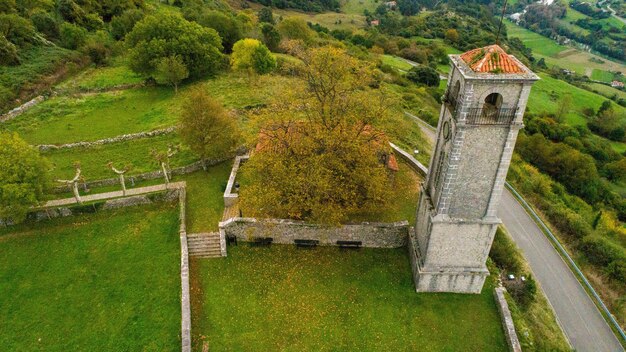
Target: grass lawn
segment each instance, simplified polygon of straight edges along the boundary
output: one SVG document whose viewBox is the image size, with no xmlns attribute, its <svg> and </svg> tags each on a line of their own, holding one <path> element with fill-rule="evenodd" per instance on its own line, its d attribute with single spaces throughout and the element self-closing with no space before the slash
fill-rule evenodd
<svg viewBox="0 0 626 352">
<path fill-rule="evenodd" d="M 169 126 L 176 120 L 177 114 L 173 112 L 172 106 L 175 100 L 174 93 L 171 88 L 158 88 L 150 87 L 123 91 L 77 96 L 61 96 L 50 99 L 40 104 L 5 124 L 9 130 L 17 131 L 26 140 L 32 144 L 60 144 L 73 142 L 94 140 Z"/>
<path fill-rule="evenodd" d="M 155 351 L 169 351 L 180 350 L 180 278 L 179 273 L 180 253 L 178 233 L 178 208 L 176 204 L 158 206 L 138 207 L 43 222 L 0 231 L 0 310 L 2 314 L 0 321 L 0 346 L 7 351 L 128 351 L 132 350 Z"/>
<path fill-rule="evenodd" d="M 203 341 L 207 340 L 212 351 L 239 350 L 278 351 L 396 350 L 445 351 L 505 351 L 507 347 L 493 296 L 493 285 L 489 279 L 481 295 L 433 294 L 417 294 L 414 288 L 409 260 L 406 249 L 362 249 L 358 251 L 345 251 L 332 247 L 319 247 L 312 250 L 300 250 L 288 245 L 274 245 L 264 248 L 241 245 L 228 247 L 228 257 L 216 260 L 195 260 L 191 262 L 192 280 L 193 329 L 192 334 L 194 350 L 201 351 Z"/>
<path fill-rule="evenodd" d="M 77 89 L 101 89 L 130 84 L 136 84 L 141 83 L 144 79 L 139 75 L 130 70 L 126 65 L 115 65 L 113 66 L 97 68 L 93 67 L 86 70 L 80 74 L 62 83 L 58 88 Z"/>
<path fill-rule="evenodd" d="M 589 84 L 589 85 L 591 89 L 596 91 L 600 94 L 606 97 L 611 97 L 616 94 L 619 98 L 626 99 L 626 91 L 617 89 L 603 84 L 595 83 L 594 83 Z"/>
<path fill-rule="evenodd" d="M 505 20 L 505 23 L 509 38 L 518 37 L 528 47 L 533 50 L 532 51 L 537 60 L 543 58 L 548 66 L 557 66 L 575 71 L 581 74 L 585 74 L 591 77 L 593 69 L 609 71 L 613 71 L 617 70 L 622 71 L 626 70 L 625 66 L 621 63 L 612 61 L 593 54 L 559 44 L 553 40 L 531 31 L 515 24 L 509 20 Z"/>
<path fill-rule="evenodd" d="M 341 7 L 342 12 L 349 14 L 353 14 L 362 15 L 367 8 L 370 12 L 374 12 L 380 3 L 376 0 L 343 0 Z"/>
<path fill-rule="evenodd" d="M 188 233 L 217 231 L 219 222 L 222 218 L 224 207 L 223 196 L 233 163 L 233 159 L 209 168 L 207 172 L 200 171 L 187 175 L 175 178 L 174 181 L 183 180 L 187 181 L 187 227 Z"/>
<path fill-rule="evenodd" d="M 606 82 L 610 82 L 614 80 L 614 74 L 605 70 L 593 69 L 591 77 L 591 79 Z"/>
<path fill-rule="evenodd" d="M 159 136 L 85 148 L 64 149 L 41 153 L 54 164 L 53 177 L 65 179 L 73 177 L 75 173 L 73 165 L 77 161 L 81 163 L 83 174 L 87 181 L 108 178 L 116 177 L 114 173 L 106 166 L 110 160 L 119 168 L 129 164 L 133 168 L 125 175 L 129 176 L 160 169 L 159 165 L 150 154 L 152 149 L 159 151 L 166 151 L 169 144 L 180 144 L 181 142 L 175 133 Z M 194 153 L 182 145 L 180 151 L 170 159 L 170 166 L 174 168 L 186 165 L 198 160 Z"/>
<path fill-rule="evenodd" d="M 267 103 L 273 98 L 281 94 L 284 90 L 289 88 L 292 82 L 298 79 L 272 74 L 259 76 L 251 83 L 246 74 L 235 72 L 227 72 L 207 81 L 197 84 L 203 84 L 210 94 L 222 103 L 226 108 L 245 108 Z"/>
<path fill-rule="evenodd" d="M 564 81 L 552 78 L 549 75 L 540 73 L 541 80 L 537 81 L 533 86 L 528 104 L 528 108 L 531 112 L 536 113 L 546 112 L 551 113 L 556 112 L 560 99 L 567 94 L 572 95 L 572 103 L 570 112 L 566 116 L 566 122 L 573 125 L 583 125 L 587 122 L 581 111 L 587 107 L 597 110 L 600 106 L 607 98 L 584 89 L 576 87 Z M 626 111 L 626 108 L 613 104 L 614 108 L 618 113 Z"/>
<path fill-rule="evenodd" d="M 382 63 L 390 66 L 396 69 L 406 71 L 410 70 L 413 66 L 406 61 L 398 57 L 390 55 L 381 55 L 380 58 L 382 61 Z"/>
</svg>

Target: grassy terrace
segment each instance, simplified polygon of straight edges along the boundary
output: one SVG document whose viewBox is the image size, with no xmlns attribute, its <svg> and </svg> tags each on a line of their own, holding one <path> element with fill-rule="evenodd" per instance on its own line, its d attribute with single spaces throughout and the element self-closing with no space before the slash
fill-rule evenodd
<svg viewBox="0 0 626 352">
<path fill-rule="evenodd" d="M 324 247 L 311 250 L 299 250 L 292 246 L 276 245 L 265 248 L 251 247 L 241 244 L 229 247 L 229 257 L 219 260 L 192 260 L 193 342 L 195 351 L 202 351 L 202 341 L 208 339 L 211 351 L 241 350 L 278 351 L 396 350 L 445 351 L 503 351 L 507 348 L 492 292 L 492 283 L 488 281 L 481 295 L 428 294 L 415 294 L 408 257 L 405 249 L 362 249 L 358 251 L 342 251 L 336 248 Z"/>
<path fill-rule="evenodd" d="M 150 154 L 151 149 L 162 151 L 167 150 L 169 144 L 181 144 L 176 134 L 169 134 L 160 136 L 86 148 L 63 149 L 42 153 L 54 164 L 53 177 L 58 178 L 73 177 L 75 172 L 73 165 L 77 161 L 81 163 L 83 174 L 87 180 L 94 180 L 115 177 L 115 175 L 106 165 L 110 160 L 119 167 L 126 165 L 134 166 L 127 174 L 127 176 L 153 171 L 160 169 L 159 165 Z M 186 148 L 182 147 L 180 151 L 170 159 L 170 166 L 174 168 L 187 165 L 197 160 L 194 154 Z"/>
<path fill-rule="evenodd" d="M 61 96 L 50 99 L 29 110 L 15 119 L 6 123 L 8 129 L 16 131 L 31 144 L 59 144 L 80 141 L 96 140 L 128 133 L 132 133 L 164 127 L 174 123 L 176 116 L 172 110 L 173 90 L 168 88 L 140 88 L 123 91 L 102 93 L 93 95 L 71 96 Z"/>
<path fill-rule="evenodd" d="M 43 350 L 48 351 L 123 351 L 127 350 L 172 351 L 180 348 L 180 294 L 178 220 L 177 204 L 156 206 L 102 212 L 0 230 L 0 310 L 2 314 L 0 321 L 0 346 L 7 351 Z"/>
<path fill-rule="evenodd" d="M 560 67 L 576 71 L 577 73 L 584 74 L 591 76 L 594 69 L 605 71 L 625 70 L 623 64 L 606 59 L 596 55 L 566 46 L 560 45 L 553 40 L 531 31 L 515 24 L 509 20 L 505 20 L 505 23 L 509 38 L 517 37 L 527 46 L 533 51 L 533 55 L 538 59 L 544 58 L 548 66 L 556 65 Z"/>
<path fill-rule="evenodd" d="M 217 99 L 221 101 L 226 107 L 239 109 L 266 103 L 289 85 L 291 79 L 277 75 L 260 76 L 255 82 L 250 82 L 246 76 L 235 73 L 227 73 L 211 79 L 194 83 L 184 87 L 177 96 L 170 87 L 147 87 L 94 94 L 72 95 L 65 95 L 52 98 L 38 105 L 15 119 L 4 124 L 7 129 L 17 132 L 31 144 L 59 144 L 102 139 L 128 133 L 133 133 L 167 127 L 176 123 L 185 89 L 195 85 L 202 85 Z M 124 70 L 123 66 L 86 71 L 77 81 L 66 85 L 91 86 L 109 86 L 110 82 L 105 79 L 108 70 L 121 70 L 125 72 L 118 77 L 111 78 L 115 82 L 133 80 L 132 72 Z"/>
</svg>

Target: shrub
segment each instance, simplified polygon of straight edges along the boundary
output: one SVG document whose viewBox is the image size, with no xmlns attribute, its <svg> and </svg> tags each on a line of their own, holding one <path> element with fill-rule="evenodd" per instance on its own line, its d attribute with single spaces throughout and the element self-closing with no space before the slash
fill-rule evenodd
<svg viewBox="0 0 626 352">
<path fill-rule="evenodd" d="M 141 21 L 144 17 L 143 11 L 136 9 L 132 9 L 126 11 L 120 15 L 113 17 L 110 24 L 111 28 L 110 30 L 111 34 L 115 39 L 119 40 L 125 37 L 127 33 L 131 32 L 137 22 Z"/>
<path fill-rule="evenodd" d="M 61 45 L 66 48 L 74 50 L 81 46 L 85 43 L 87 36 L 87 31 L 83 28 L 73 24 L 65 22 L 60 27 L 60 33 Z"/>
<path fill-rule="evenodd" d="M 49 39 L 55 39 L 59 37 L 59 26 L 52 16 L 48 13 L 42 10 L 36 10 L 30 17 L 31 21 L 37 30 Z"/>
<path fill-rule="evenodd" d="M 17 46 L 21 46 L 34 41 L 35 30 L 31 22 L 15 14 L 0 14 L 0 35 L 2 35 L 9 41 Z"/>
<path fill-rule="evenodd" d="M 517 251 L 517 249 L 514 243 L 501 228 L 498 228 L 496 232 L 492 246 L 489 255 L 496 265 L 503 270 L 509 271 L 518 274 L 522 271 L 522 262 Z"/>
<path fill-rule="evenodd" d="M 424 84 L 428 86 L 437 87 L 440 81 L 439 75 L 437 71 L 429 67 L 423 66 L 417 66 L 410 69 L 406 75 L 407 78 L 415 83 Z"/>
<path fill-rule="evenodd" d="M 2 85 L 0 85 L 0 110 L 4 110 L 10 107 L 14 101 L 15 97 L 15 93 L 11 90 L 7 88 Z"/>
<path fill-rule="evenodd" d="M 10 66 L 19 64 L 20 62 L 18 55 L 16 46 L 12 43 L 7 40 L 4 36 L 0 35 L 0 65 L 5 66 Z"/>
</svg>

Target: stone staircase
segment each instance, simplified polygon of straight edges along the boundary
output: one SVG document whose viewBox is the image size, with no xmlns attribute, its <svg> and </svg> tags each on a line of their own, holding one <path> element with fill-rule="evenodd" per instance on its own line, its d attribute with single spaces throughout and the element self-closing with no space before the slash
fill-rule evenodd
<svg viewBox="0 0 626 352">
<path fill-rule="evenodd" d="M 220 242 L 220 236 L 218 232 L 214 232 L 212 233 L 205 233 L 189 234 L 187 235 L 188 251 L 189 255 L 192 256 L 202 258 L 211 258 L 222 257 Z"/>
</svg>

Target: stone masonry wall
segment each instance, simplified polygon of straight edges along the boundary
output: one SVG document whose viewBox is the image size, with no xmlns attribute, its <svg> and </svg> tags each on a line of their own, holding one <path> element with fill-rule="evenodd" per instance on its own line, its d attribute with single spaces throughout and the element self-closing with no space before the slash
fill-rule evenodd
<svg viewBox="0 0 626 352">
<path fill-rule="evenodd" d="M 45 96 L 40 95 L 29 101 L 11 110 L 5 114 L 0 116 L 0 122 L 5 122 L 14 118 L 20 115 L 29 109 L 43 101 L 47 99 Z"/>
<path fill-rule="evenodd" d="M 384 248 L 398 248 L 406 245 L 409 225 L 407 221 L 392 223 L 366 223 L 350 225 L 344 225 L 340 227 L 329 227 L 320 225 L 288 220 L 274 219 L 233 218 L 220 223 L 220 231 L 224 230 L 225 236 L 234 236 L 241 241 L 250 241 L 255 237 L 272 237 L 274 243 L 285 244 L 294 244 L 294 239 L 318 240 L 320 245 L 335 246 L 337 241 L 362 241 L 363 247 Z"/>
<path fill-rule="evenodd" d="M 496 301 L 498 310 L 500 314 L 508 345 L 511 352 L 522 352 L 521 346 L 516 331 L 512 317 L 508 304 L 504 295 L 505 289 L 501 287 L 497 287 L 494 291 Z"/>
<path fill-rule="evenodd" d="M 87 148 L 102 145 L 115 143 L 144 138 L 148 138 L 173 133 L 177 128 L 173 126 L 168 128 L 144 132 L 141 132 L 121 135 L 109 138 L 88 142 L 87 141 L 77 142 L 59 145 L 38 145 L 39 150 L 43 152 L 52 150 L 80 148 Z"/>
</svg>

